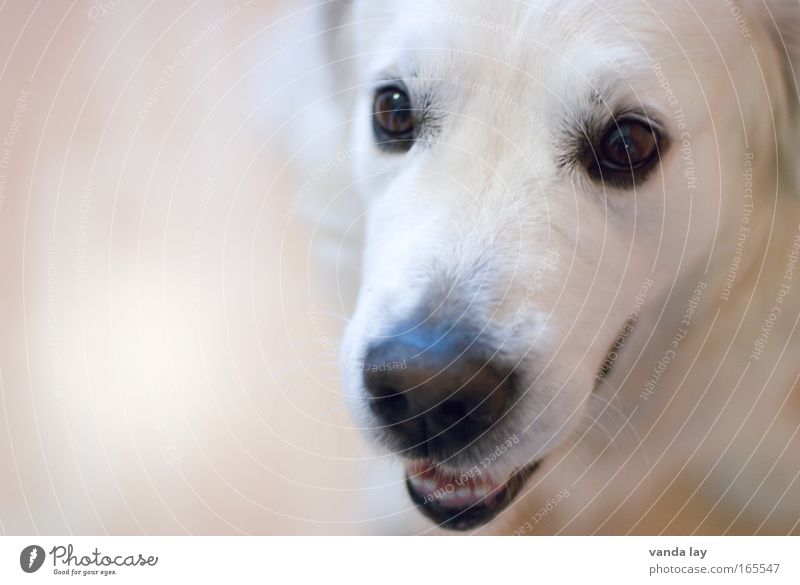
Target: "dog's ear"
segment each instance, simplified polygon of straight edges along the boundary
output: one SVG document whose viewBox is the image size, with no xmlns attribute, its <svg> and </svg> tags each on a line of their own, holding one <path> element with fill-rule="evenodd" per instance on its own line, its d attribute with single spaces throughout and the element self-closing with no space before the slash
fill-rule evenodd
<svg viewBox="0 0 800 585">
<path fill-rule="evenodd" d="M 326 165 L 326 159 L 340 153 L 347 143 L 353 96 L 347 94 L 354 86 L 351 42 L 353 2 L 342 0 L 299 0 L 288 5 L 274 17 L 278 23 L 264 48 L 264 53 L 269 56 L 264 67 L 263 79 L 269 83 L 268 106 L 263 109 L 266 129 L 292 158 L 292 166 L 302 167 L 301 173 L 310 173 Z"/>
<path fill-rule="evenodd" d="M 342 88 L 353 87 L 354 78 L 353 71 L 354 33 L 353 29 L 354 11 L 354 0 L 331 0 L 324 5 L 320 13 L 321 25 L 324 37 L 323 45 L 324 57 L 329 61 L 332 78 L 335 84 Z"/>
<path fill-rule="evenodd" d="M 353 6 L 354 2 L 351 0 L 330 0 L 324 4 L 320 13 L 321 17 L 322 30 L 325 31 L 328 44 L 331 55 L 336 55 L 347 54 L 349 48 L 353 45 L 350 41 L 352 37 L 348 30 L 352 24 L 353 18 Z"/>
</svg>

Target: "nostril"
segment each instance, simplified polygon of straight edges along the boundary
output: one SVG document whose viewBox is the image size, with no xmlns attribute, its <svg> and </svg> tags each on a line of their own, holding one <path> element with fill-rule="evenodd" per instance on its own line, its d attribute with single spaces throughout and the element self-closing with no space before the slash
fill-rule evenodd
<svg viewBox="0 0 800 585">
<path fill-rule="evenodd" d="M 383 415 L 392 414 L 396 416 L 407 413 L 409 406 L 408 400 L 404 393 L 388 386 L 378 386 L 371 390 L 371 396 L 369 402 L 371 409 L 375 412 Z"/>
<path fill-rule="evenodd" d="M 455 424 L 464 419 L 468 415 L 468 410 L 463 402 L 456 400 L 450 400 L 441 406 L 436 414 L 439 421 L 444 425 L 450 426 Z"/>
</svg>

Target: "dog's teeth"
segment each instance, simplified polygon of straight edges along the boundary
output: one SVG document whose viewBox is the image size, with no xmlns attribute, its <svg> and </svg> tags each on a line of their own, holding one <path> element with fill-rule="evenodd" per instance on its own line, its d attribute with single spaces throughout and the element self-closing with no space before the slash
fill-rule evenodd
<svg viewBox="0 0 800 585">
<path fill-rule="evenodd" d="M 444 473 L 433 468 L 416 465 L 409 468 L 409 480 L 414 487 L 415 491 L 431 502 L 436 502 L 443 506 L 453 508 L 462 508 L 491 500 L 494 493 L 499 487 L 486 476 L 478 477 L 468 477 L 460 474 Z"/>
<path fill-rule="evenodd" d="M 435 492 L 437 488 L 437 482 L 433 479 L 427 478 L 423 478 L 420 482 L 419 486 L 422 492 L 426 494 L 431 494 Z"/>
<path fill-rule="evenodd" d="M 481 499 L 485 497 L 489 494 L 491 490 L 487 488 L 484 484 L 477 484 L 474 488 L 474 495 L 476 499 Z"/>
</svg>

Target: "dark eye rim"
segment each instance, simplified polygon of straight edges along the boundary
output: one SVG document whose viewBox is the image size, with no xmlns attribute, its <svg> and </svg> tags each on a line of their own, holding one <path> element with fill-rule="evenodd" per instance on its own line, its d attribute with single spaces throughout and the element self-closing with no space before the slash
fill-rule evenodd
<svg viewBox="0 0 800 585">
<path fill-rule="evenodd" d="M 639 184 L 661 163 L 668 148 L 669 142 L 668 136 L 660 123 L 649 116 L 638 112 L 618 113 L 607 123 L 591 135 L 587 136 L 587 147 L 585 155 L 586 167 L 589 174 L 595 181 L 617 188 L 630 188 Z M 619 131 L 622 126 L 629 123 L 637 124 L 647 128 L 655 137 L 655 147 L 651 155 L 636 165 L 620 165 L 605 159 L 603 142 L 612 132 Z"/>
<path fill-rule="evenodd" d="M 392 152 L 406 152 L 412 147 L 415 141 L 417 134 L 418 121 L 416 120 L 417 112 L 413 105 L 413 101 L 406 87 L 401 82 L 388 82 L 377 87 L 373 92 L 372 107 L 372 124 L 374 136 L 377 146 L 384 150 Z M 406 98 L 409 104 L 409 108 L 400 111 L 406 111 L 410 113 L 414 121 L 409 131 L 401 134 L 398 134 L 387 131 L 378 121 L 377 111 L 376 107 L 379 97 L 388 92 L 398 92 L 403 94 Z"/>
</svg>

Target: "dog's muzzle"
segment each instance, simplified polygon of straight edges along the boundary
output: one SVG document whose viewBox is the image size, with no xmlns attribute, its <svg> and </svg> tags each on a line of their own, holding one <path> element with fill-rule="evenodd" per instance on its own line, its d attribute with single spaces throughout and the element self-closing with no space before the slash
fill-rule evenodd
<svg viewBox="0 0 800 585">
<path fill-rule="evenodd" d="M 427 516 L 442 526 L 455 529 L 468 529 L 487 522 L 512 501 L 526 479 L 538 465 L 538 461 L 502 479 L 496 478 L 491 469 L 476 472 L 467 468 L 461 470 L 455 462 L 481 459 L 486 451 L 493 451 L 492 437 L 504 436 L 500 429 L 517 395 L 513 369 L 496 356 L 469 327 L 423 323 L 403 328 L 369 347 L 364 364 L 363 380 L 371 411 L 383 425 L 380 430 L 383 440 L 407 460 L 407 485 L 411 498 Z"/>
</svg>

